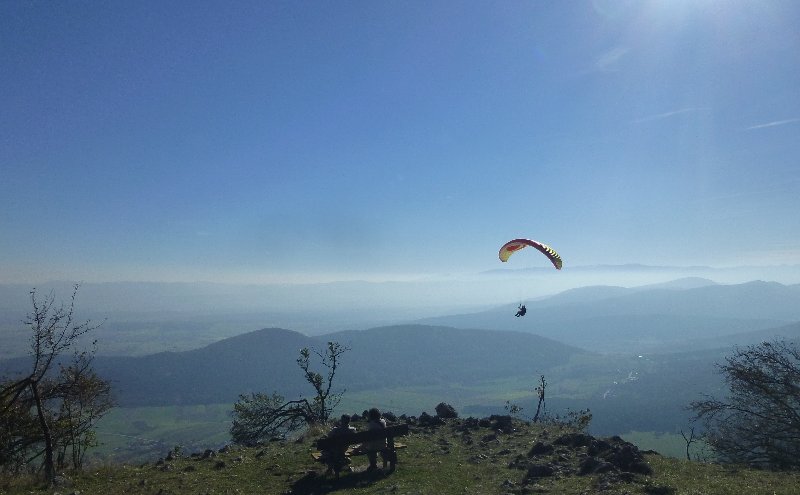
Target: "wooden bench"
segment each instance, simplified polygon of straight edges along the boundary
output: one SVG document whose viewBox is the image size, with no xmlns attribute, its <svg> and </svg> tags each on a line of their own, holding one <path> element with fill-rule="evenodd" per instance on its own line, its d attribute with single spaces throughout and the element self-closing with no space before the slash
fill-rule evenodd
<svg viewBox="0 0 800 495">
<path fill-rule="evenodd" d="M 314 459 L 325 464 L 335 473 L 337 480 L 341 470 L 346 464 L 346 459 L 351 456 L 364 455 L 368 452 L 361 447 L 361 443 L 386 439 L 386 447 L 381 450 L 384 469 L 389 464 L 391 470 L 394 470 L 397 463 L 397 450 L 405 447 L 405 445 L 394 442 L 394 437 L 405 436 L 410 432 L 407 423 L 383 428 L 321 438 L 316 441 L 316 446 L 321 452 L 311 453 Z M 322 452 L 332 453 L 326 456 Z"/>
</svg>

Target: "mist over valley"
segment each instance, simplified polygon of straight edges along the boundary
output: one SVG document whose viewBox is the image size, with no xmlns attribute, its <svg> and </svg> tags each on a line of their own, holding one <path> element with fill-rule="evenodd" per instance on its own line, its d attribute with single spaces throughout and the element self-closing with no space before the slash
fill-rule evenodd
<svg viewBox="0 0 800 495">
<path fill-rule="evenodd" d="M 212 428 L 192 441 L 200 445 L 219 442 L 227 432 L 226 405 L 234 403 L 240 394 L 276 392 L 289 398 L 310 392 L 295 362 L 300 348 L 322 349 L 329 340 L 346 346 L 335 381 L 345 392 L 341 409 L 362 410 L 371 404 L 399 414 L 416 415 L 442 401 L 451 403 L 464 415 L 504 414 L 510 402 L 529 412 L 536 406 L 535 382 L 543 374 L 549 383 L 546 406 L 553 415 L 589 408 L 593 413 L 592 432 L 614 436 L 634 431 L 673 436 L 691 421 L 685 405 L 704 394 L 720 392 L 724 384 L 714 368 L 736 346 L 746 346 L 777 338 L 792 340 L 800 339 L 800 286 L 758 281 L 724 285 L 705 278 L 691 277 L 633 287 L 609 286 L 580 287 L 527 301 L 528 313 L 524 318 L 514 318 L 515 303 L 474 312 L 415 319 L 359 329 L 337 330 L 308 334 L 284 326 L 252 330 L 259 318 L 275 318 L 275 314 L 188 315 L 128 312 L 122 321 L 113 314 L 95 332 L 100 351 L 94 362 L 97 372 L 111 381 L 121 414 L 154 408 L 210 407 Z M 18 323 L 15 332 L 3 332 L 4 349 L 25 349 L 24 330 Z M 26 368 L 29 359 L 19 353 L 0 362 L 0 369 L 7 375 Z M 321 313 L 287 315 L 287 322 L 325 316 Z M 175 433 L 163 431 L 162 443 Z M 3 285 L 2 290 L 9 293 L 17 287 Z"/>
</svg>

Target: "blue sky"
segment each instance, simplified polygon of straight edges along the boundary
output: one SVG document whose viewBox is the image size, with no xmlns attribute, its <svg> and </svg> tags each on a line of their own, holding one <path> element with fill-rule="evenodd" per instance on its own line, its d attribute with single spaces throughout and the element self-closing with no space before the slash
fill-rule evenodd
<svg viewBox="0 0 800 495">
<path fill-rule="evenodd" d="M 800 264 L 800 4 L 794 1 L 626 0 L 497 2 L 288 2 L 268 1 L 206 2 L 58 2 L 10 0 L 0 4 L 0 282 L 34 282 L 47 279 L 260 282 L 407 278 L 498 269 L 497 250 L 508 239 L 526 236 L 552 245 L 564 257 L 564 266 L 629 263 L 718 266 Z M 511 258 L 516 267 L 548 266 L 545 258 L 526 251 Z"/>
</svg>

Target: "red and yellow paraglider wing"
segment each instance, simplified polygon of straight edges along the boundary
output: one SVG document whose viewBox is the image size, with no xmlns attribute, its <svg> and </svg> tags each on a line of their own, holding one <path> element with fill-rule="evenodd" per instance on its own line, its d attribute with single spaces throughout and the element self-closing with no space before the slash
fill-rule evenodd
<svg viewBox="0 0 800 495">
<path fill-rule="evenodd" d="M 499 257 L 502 262 L 506 262 L 513 253 L 528 246 L 530 241 L 523 239 L 515 239 L 504 244 L 501 248 L 499 252 Z"/>
<path fill-rule="evenodd" d="M 562 267 L 562 260 L 559 254 L 549 246 L 533 240 L 527 239 L 515 239 L 508 242 L 502 246 L 499 252 L 499 257 L 502 262 L 506 262 L 513 253 L 524 248 L 529 246 L 535 248 L 547 256 L 556 268 L 560 270 Z"/>
</svg>

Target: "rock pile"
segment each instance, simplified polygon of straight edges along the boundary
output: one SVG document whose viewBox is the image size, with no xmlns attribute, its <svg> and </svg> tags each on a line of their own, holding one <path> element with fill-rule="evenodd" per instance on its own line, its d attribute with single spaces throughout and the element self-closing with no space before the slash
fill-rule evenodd
<svg viewBox="0 0 800 495">
<path fill-rule="evenodd" d="M 603 439 L 599 439 L 583 433 L 568 433 L 560 436 L 550 443 L 539 441 L 532 446 L 527 455 L 527 459 L 517 458 L 508 466 L 526 471 L 523 483 L 532 483 L 541 478 L 574 475 L 600 475 L 598 483 L 602 485 L 620 481 L 632 481 L 636 475 L 652 475 L 652 468 L 645 460 L 641 451 L 634 445 L 617 436 Z"/>
</svg>

